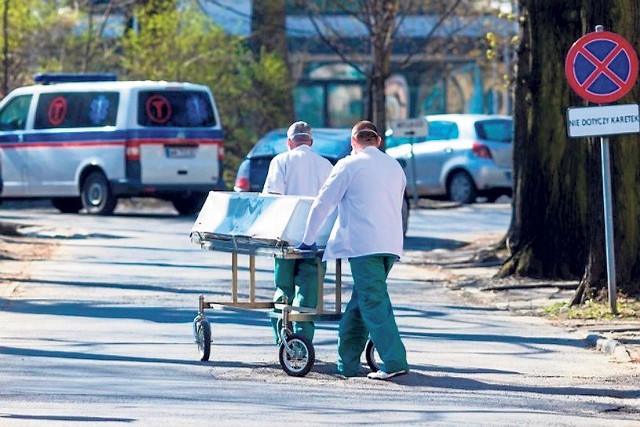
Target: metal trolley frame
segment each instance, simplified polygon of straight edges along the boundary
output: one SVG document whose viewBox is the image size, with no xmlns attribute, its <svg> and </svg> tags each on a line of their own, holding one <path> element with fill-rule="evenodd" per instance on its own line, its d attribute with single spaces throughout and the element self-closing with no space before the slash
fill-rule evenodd
<svg viewBox="0 0 640 427">
<path fill-rule="evenodd" d="M 323 251 L 301 251 L 291 247 L 285 241 L 193 231 L 190 240 L 204 249 L 231 253 L 231 271 L 232 275 L 230 299 L 225 301 L 207 301 L 204 295 L 199 295 L 198 313 L 193 322 L 193 331 L 200 355 L 200 361 L 209 360 L 211 349 L 211 328 L 209 320 L 205 315 L 204 310 L 218 306 L 227 306 L 248 309 L 276 309 L 280 312 L 270 311 L 268 316 L 278 318 L 281 325 L 280 332 L 279 361 L 282 368 L 289 376 L 305 376 L 312 368 L 315 361 L 315 351 L 312 343 L 299 334 L 294 334 L 291 327 L 291 321 L 328 320 L 340 320 L 342 307 L 341 294 L 341 260 L 336 260 L 335 269 L 335 310 L 326 310 L 324 302 L 324 284 L 322 268 L 318 269 L 318 303 L 316 309 L 291 306 L 288 301 L 280 303 L 256 301 L 255 256 L 262 256 L 289 259 L 315 258 L 320 267 Z M 241 301 L 238 294 L 238 255 L 249 255 L 249 299 Z M 377 370 L 373 343 L 368 341 L 366 351 L 367 362 L 372 370 Z"/>
</svg>

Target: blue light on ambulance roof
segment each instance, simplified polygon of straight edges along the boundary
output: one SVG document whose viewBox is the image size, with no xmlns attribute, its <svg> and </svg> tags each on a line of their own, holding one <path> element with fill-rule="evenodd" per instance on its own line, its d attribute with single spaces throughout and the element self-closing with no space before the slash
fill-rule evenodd
<svg viewBox="0 0 640 427">
<path fill-rule="evenodd" d="M 74 82 L 88 82 L 111 81 L 117 81 L 117 75 L 112 73 L 36 73 L 33 78 L 35 83 L 44 85 L 57 83 Z"/>
</svg>

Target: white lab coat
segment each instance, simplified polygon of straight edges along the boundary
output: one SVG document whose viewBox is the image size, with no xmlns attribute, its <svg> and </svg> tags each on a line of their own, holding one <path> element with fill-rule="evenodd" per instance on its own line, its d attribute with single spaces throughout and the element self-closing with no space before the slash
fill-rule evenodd
<svg viewBox="0 0 640 427">
<path fill-rule="evenodd" d="M 274 194 L 306 196 L 315 197 L 329 175 L 333 165 L 325 158 L 313 151 L 311 147 L 307 145 L 299 145 L 293 149 L 277 155 L 271 160 L 266 180 L 262 192 Z"/>
<path fill-rule="evenodd" d="M 337 206 L 338 216 L 325 249 L 324 260 L 339 259 L 376 254 L 391 254 L 401 257 L 403 247 L 402 208 L 406 179 L 405 174 L 397 160 L 382 152 L 378 148 L 371 146 L 338 161 L 314 202 L 309 213 L 303 241 L 308 244 L 314 243 L 326 219 Z"/>
</svg>

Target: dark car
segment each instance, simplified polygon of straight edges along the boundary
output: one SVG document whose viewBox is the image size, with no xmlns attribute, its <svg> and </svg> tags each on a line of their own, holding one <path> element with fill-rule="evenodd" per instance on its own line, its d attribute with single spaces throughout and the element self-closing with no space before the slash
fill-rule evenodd
<svg viewBox="0 0 640 427">
<path fill-rule="evenodd" d="M 249 152 L 238 168 L 234 187 L 234 191 L 246 191 L 261 192 L 267 175 L 270 162 L 277 154 L 287 151 L 287 142 L 286 129 L 280 128 L 269 132 L 263 136 Z M 319 154 L 326 158 L 333 164 L 350 153 L 351 149 L 350 142 L 350 129 L 339 129 L 319 128 L 313 130 L 313 149 Z"/>
<path fill-rule="evenodd" d="M 265 182 L 271 160 L 278 154 L 287 151 L 287 144 L 286 129 L 280 128 L 269 132 L 259 139 L 243 160 L 238 168 L 234 185 L 234 191 L 242 191 L 261 192 Z M 347 156 L 352 151 L 350 129 L 316 128 L 313 132 L 313 149 L 334 164 L 340 159 Z M 408 227 L 409 205 L 408 198 L 406 194 L 403 206 L 403 228 L 405 235 Z"/>
</svg>

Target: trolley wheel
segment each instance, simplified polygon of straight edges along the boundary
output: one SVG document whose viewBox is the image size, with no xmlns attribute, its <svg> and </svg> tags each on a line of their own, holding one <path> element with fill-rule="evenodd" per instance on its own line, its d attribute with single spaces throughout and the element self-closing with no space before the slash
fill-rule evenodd
<svg viewBox="0 0 640 427">
<path fill-rule="evenodd" d="M 289 376 L 301 377 L 305 376 L 312 368 L 315 361 L 315 353 L 313 345 L 304 337 L 298 334 L 291 334 L 287 339 L 287 343 L 291 350 L 289 351 L 284 343 L 281 343 L 279 350 L 279 361 L 282 368 Z"/>
<path fill-rule="evenodd" d="M 378 362 L 379 356 L 376 351 L 374 342 L 369 338 L 365 347 L 365 355 L 367 363 L 372 372 L 376 372 L 380 370 L 380 366 Z"/>
<path fill-rule="evenodd" d="M 201 361 L 208 361 L 210 356 L 211 342 L 211 330 L 209 322 L 204 318 L 200 317 L 196 317 L 194 325 L 195 337 L 199 352 Z"/>
</svg>

